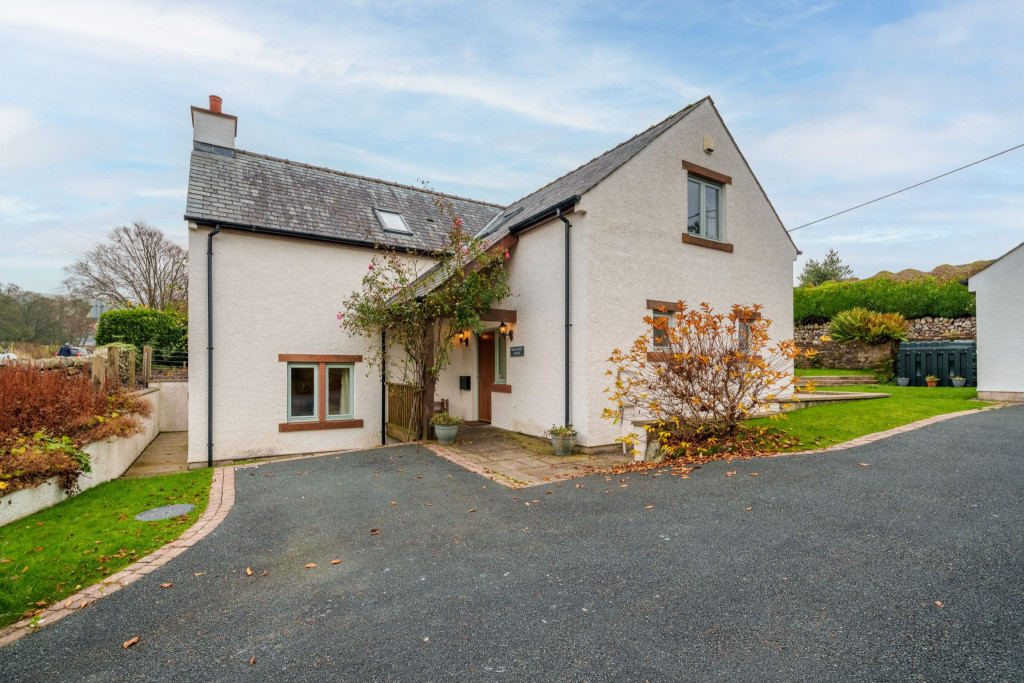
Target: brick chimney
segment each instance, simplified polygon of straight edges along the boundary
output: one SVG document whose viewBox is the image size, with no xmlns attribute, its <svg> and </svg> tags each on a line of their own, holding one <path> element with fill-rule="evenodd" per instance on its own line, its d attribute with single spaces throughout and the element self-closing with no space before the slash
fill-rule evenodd
<svg viewBox="0 0 1024 683">
<path fill-rule="evenodd" d="M 237 133 L 237 117 L 222 113 L 222 99 L 215 95 L 209 95 L 209 109 L 205 109 L 195 106 L 191 107 L 192 122 L 194 131 L 194 147 L 203 151 L 222 152 L 233 151 L 235 147 L 235 137 Z"/>
</svg>

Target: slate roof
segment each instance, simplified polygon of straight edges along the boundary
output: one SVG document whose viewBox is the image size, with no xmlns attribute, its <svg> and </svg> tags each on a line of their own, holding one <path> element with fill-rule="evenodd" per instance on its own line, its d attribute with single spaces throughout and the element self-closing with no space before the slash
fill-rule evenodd
<svg viewBox="0 0 1024 683">
<path fill-rule="evenodd" d="M 709 97 L 705 97 L 592 160 L 510 205 L 490 224 L 478 233 L 478 237 L 489 236 L 492 241 L 499 239 L 531 222 L 535 218 L 587 192 L 645 148 L 663 133 L 681 120 Z"/>
<path fill-rule="evenodd" d="M 194 149 L 191 156 L 186 219 L 204 222 L 220 222 L 271 229 L 319 239 L 333 239 L 433 251 L 444 246 L 450 223 L 434 204 L 434 196 L 422 189 L 238 150 L 231 156 Z M 501 206 L 450 196 L 456 215 L 464 220 L 466 231 L 473 235 L 501 211 Z M 374 208 L 401 212 L 412 234 L 408 235 L 383 231 L 374 212 Z"/>
</svg>

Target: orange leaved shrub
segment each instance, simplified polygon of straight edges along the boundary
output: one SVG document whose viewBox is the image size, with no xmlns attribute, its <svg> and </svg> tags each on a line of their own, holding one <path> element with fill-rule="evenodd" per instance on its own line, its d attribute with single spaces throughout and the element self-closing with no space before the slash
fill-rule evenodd
<svg viewBox="0 0 1024 683">
<path fill-rule="evenodd" d="M 120 388 L 109 387 L 94 393 L 88 374 L 71 375 L 61 369 L 41 370 L 26 364 L 0 365 L 0 493 L 35 486 L 51 476 L 60 476 L 62 488 L 73 490 L 80 472 L 88 471 L 88 456 L 79 450 L 90 442 L 135 434 L 142 429 L 137 417 L 149 417 L 152 409 L 151 403 Z"/>
</svg>

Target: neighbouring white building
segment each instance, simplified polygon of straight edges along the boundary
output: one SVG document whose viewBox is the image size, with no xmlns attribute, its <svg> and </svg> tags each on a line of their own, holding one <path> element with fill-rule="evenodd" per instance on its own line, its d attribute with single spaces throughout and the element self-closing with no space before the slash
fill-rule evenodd
<svg viewBox="0 0 1024 683">
<path fill-rule="evenodd" d="M 985 400 L 1024 401 L 1024 325 L 1024 301 L 1021 294 L 1021 287 L 1024 283 L 1024 243 L 1022 243 L 968 279 L 969 290 L 976 294 L 977 314 L 977 378 L 978 398 Z"/>
<path fill-rule="evenodd" d="M 453 415 L 536 436 L 555 423 L 573 422 L 586 449 L 612 445 L 624 429 L 600 417 L 607 402 L 607 357 L 645 332 L 643 317 L 662 304 L 707 302 L 722 313 L 735 304 L 761 304 L 775 340 L 792 338 L 792 267 L 798 251 L 708 96 L 507 207 L 451 197 L 465 228 L 509 250 L 511 296 L 490 312 L 488 329 L 452 350 L 452 363 L 435 387 L 435 399 L 447 399 Z M 186 217 L 189 229 L 190 463 L 368 447 L 383 443 L 386 419 L 386 386 L 365 367 L 366 341 L 345 336 L 336 319 L 342 300 L 358 289 L 377 243 L 398 247 L 426 260 L 443 245 L 447 227 L 430 194 L 419 189 L 235 149 L 237 118 L 220 112 L 220 99 L 211 98 L 211 109 L 192 108 L 194 132 Z"/>
</svg>

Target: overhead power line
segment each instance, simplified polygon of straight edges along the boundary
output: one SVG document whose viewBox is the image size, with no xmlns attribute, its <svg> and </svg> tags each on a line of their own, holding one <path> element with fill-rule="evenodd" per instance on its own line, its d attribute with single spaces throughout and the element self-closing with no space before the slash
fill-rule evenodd
<svg viewBox="0 0 1024 683">
<path fill-rule="evenodd" d="M 1015 150 L 1024 147 L 1023 143 L 992 155 L 915 184 L 863 203 L 791 229 L 787 232 L 792 232 L 855 210 L 898 194 L 923 185 L 994 158 Z"/>
</svg>

